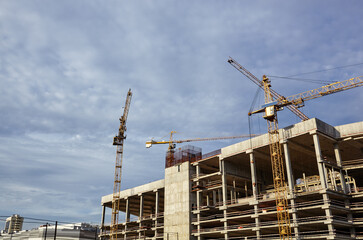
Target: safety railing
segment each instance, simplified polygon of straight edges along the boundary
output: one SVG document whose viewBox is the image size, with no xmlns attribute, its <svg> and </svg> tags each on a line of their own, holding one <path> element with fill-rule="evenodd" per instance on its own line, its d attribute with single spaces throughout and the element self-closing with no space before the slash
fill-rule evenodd
<svg viewBox="0 0 363 240">
<path fill-rule="evenodd" d="M 312 231 L 303 231 L 299 232 L 299 235 L 300 239 L 311 239 L 312 237 L 317 238 L 324 238 L 328 236 L 334 237 L 339 236 L 344 237 L 348 237 L 349 239 L 350 234 L 349 232 L 339 231 L 334 230 L 330 232 L 329 230 L 314 230 Z M 279 240 L 281 236 L 277 233 L 275 234 L 263 234 L 258 237 L 255 235 L 246 235 L 233 237 L 229 237 L 230 240 L 251 240 L 260 239 Z M 219 240 L 223 240 L 226 238 L 214 238 L 212 239 Z M 292 233 L 292 237 L 294 238 L 296 234 Z M 363 236 L 363 233 L 359 233 L 362 234 Z M 357 235 L 359 235 L 358 232 Z"/>
<path fill-rule="evenodd" d="M 354 202 L 356 203 L 351 203 L 350 206 L 351 209 L 354 210 L 359 208 L 363 208 L 363 202 Z"/>
<path fill-rule="evenodd" d="M 219 170 L 214 171 L 216 172 L 208 173 L 202 173 L 196 174 L 196 173 L 191 175 L 191 179 L 194 179 L 195 182 L 196 180 L 195 178 L 199 177 L 199 178 L 210 175 L 213 176 L 221 174 Z"/>
<path fill-rule="evenodd" d="M 138 219 L 141 220 L 147 220 L 155 218 L 163 217 L 164 216 L 164 212 L 161 212 L 157 214 L 152 214 L 146 215 Z"/>
<path fill-rule="evenodd" d="M 345 168 L 345 166 L 358 165 L 363 164 L 363 159 L 357 159 L 353 160 L 343 161 L 342 164 Z"/>
<path fill-rule="evenodd" d="M 255 222 L 251 223 L 248 223 L 233 225 L 225 227 L 202 228 L 199 231 L 200 233 L 205 232 L 210 232 L 234 230 L 243 230 L 248 228 L 261 227 L 267 227 L 269 226 L 274 227 L 278 226 L 278 221 L 265 221 L 267 222 L 262 222 L 258 223 L 258 226 Z M 347 219 L 343 217 L 337 216 L 333 217 L 321 216 L 316 216 L 312 217 L 298 218 L 296 222 L 299 224 L 315 224 L 320 221 L 322 222 L 322 221 L 334 219 L 343 221 L 347 221 Z M 194 229 L 193 232 L 198 232 L 198 230 L 199 229 Z"/>
<path fill-rule="evenodd" d="M 192 190 L 201 190 L 208 189 L 216 187 L 218 187 L 222 186 L 222 181 L 220 180 L 215 180 L 213 181 L 203 181 L 198 184 L 193 184 L 192 186 Z"/>
</svg>

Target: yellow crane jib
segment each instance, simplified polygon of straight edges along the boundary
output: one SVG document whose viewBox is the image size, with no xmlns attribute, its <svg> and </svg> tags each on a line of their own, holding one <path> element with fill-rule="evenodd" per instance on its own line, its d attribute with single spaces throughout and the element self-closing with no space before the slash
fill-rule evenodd
<svg viewBox="0 0 363 240">
<path fill-rule="evenodd" d="M 217 140 L 232 139 L 245 138 L 258 136 L 258 134 L 243 135 L 235 136 L 218 137 L 204 138 L 185 139 L 183 140 L 173 140 L 172 138 L 172 134 L 177 132 L 173 131 L 172 131 L 170 135 L 170 139 L 169 140 L 161 141 L 149 140 L 151 141 L 146 141 L 146 148 L 150 148 L 152 145 L 157 144 L 169 144 L 169 150 L 175 148 L 175 144 L 178 143 L 190 142 L 203 141 L 210 141 Z"/>
<path fill-rule="evenodd" d="M 363 76 L 360 76 L 352 78 L 342 81 L 338 81 L 334 83 L 323 86 L 319 88 L 314 89 L 300 93 L 287 97 L 285 101 L 283 101 L 279 99 L 279 105 L 295 104 L 293 105 L 295 105 L 302 101 L 305 101 L 313 99 L 334 93 L 335 93 L 358 87 L 363 85 Z"/>
<path fill-rule="evenodd" d="M 358 77 L 351 78 L 347 80 L 340 81 L 307 91 L 289 96 L 290 97 L 281 97 L 274 101 L 265 104 L 261 106 L 261 109 L 248 113 L 249 116 L 256 113 L 265 112 L 264 119 L 270 119 L 268 118 L 274 115 L 274 111 L 282 110 L 284 106 L 295 105 L 293 106 L 299 107 L 303 106 L 305 101 L 310 100 L 331 94 L 343 91 L 357 87 L 363 86 L 363 75 Z"/>
</svg>

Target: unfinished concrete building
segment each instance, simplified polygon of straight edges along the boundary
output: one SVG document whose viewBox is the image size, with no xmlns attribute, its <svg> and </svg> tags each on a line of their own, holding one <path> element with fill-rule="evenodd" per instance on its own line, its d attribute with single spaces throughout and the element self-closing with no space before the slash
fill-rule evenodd
<svg viewBox="0 0 363 240">
<path fill-rule="evenodd" d="M 5 226 L 4 233 L 8 233 L 10 234 L 21 231 L 22 229 L 24 218 L 17 214 L 13 214 L 13 215 L 7 218 L 6 221 Z"/>
<path fill-rule="evenodd" d="M 202 155 L 200 148 L 185 146 L 177 151 L 173 159 L 166 158 L 165 179 L 122 191 L 120 211 L 125 212 L 125 220 L 120 224 L 118 238 L 123 239 L 240 239 L 279 239 L 269 148 L 268 136 L 267 134 L 234 144 L 208 154 Z M 317 119 L 311 119 L 280 130 L 288 186 L 286 190 L 288 197 L 290 219 L 293 239 L 363 239 L 363 171 L 363 122 L 360 122 L 334 127 Z M 105 210 L 112 207 L 112 194 L 102 197 L 103 213 L 101 231 L 101 237 L 108 238 L 110 226 L 105 223 Z"/>
</svg>

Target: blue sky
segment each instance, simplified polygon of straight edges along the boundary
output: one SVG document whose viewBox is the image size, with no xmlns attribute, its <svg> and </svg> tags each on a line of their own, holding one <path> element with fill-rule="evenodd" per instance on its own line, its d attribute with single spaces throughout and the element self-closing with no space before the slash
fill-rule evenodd
<svg viewBox="0 0 363 240">
<path fill-rule="evenodd" d="M 133 94 L 127 127 L 122 185 L 124 189 L 163 178 L 164 157 L 167 146 L 156 146 L 145 150 L 145 141 L 153 137 L 157 139 L 167 135 L 172 130 L 178 131 L 176 138 L 227 136 L 249 133 L 247 114 L 257 87 L 226 62 L 230 55 L 259 78 L 264 74 L 269 75 L 286 76 L 363 62 L 362 38 L 363 30 L 361 12 L 363 1 L 209 1 L 73 1 L 0 0 L 0 6 L 0 192 L 0 216 L 16 214 L 25 216 L 74 222 L 88 222 L 99 223 L 101 218 L 100 196 L 112 193 L 115 156 L 116 149 L 112 144 L 112 138 L 117 133 L 120 117 L 128 89 L 132 88 Z M 316 117 L 332 125 L 345 124 L 362 120 L 362 88 L 358 88 L 308 102 L 303 110 L 309 117 Z M 306 78 L 336 81 L 363 75 L 362 64 L 357 66 L 300 76 Z M 319 87 L 319 84 L 271 78 L 273 89 L 286 96 Z M 239 140 L 195 143 L 206 152 L 224 147 Z M 281 127 L 299 122 L 298 118 L 287 110 L 279 113 Z M 267 124 L 258 115 L 252 118 L 254 133 L 265 133 Z M 260 104 L 264 97 L 260 94 Z"/>
</svg>

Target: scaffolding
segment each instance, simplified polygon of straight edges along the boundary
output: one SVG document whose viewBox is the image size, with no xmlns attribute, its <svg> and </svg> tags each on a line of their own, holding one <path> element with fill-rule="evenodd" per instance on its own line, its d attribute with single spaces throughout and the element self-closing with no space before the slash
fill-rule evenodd
<svg viewBox="0 0 363 240">
<path fill-rule="evenodd" d="M 178 150 L 172 151 L 168 150 L 166 157 L 165 168 L 171 167 L 185 162 L 191 162 L 191 163 L 199 160 L 202 159 L 202 150 L 201 148 L 189 145 L 186 145 L 182 147 L 177 149 Z"/>
</svg>

